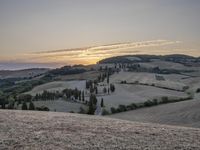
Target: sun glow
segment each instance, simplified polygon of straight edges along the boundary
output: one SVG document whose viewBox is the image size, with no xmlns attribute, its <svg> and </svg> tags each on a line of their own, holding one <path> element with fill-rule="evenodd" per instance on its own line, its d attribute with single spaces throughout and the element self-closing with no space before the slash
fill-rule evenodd
<svg viewBox="0 0 200 150">
<path fill-rule="evenodd" d="M 155 40 L 153 41 L 132 42 L 124 43 L 120 43 L 107 45 L 97 46 L 92 46 L 83 48 L 67 49 L 57 50 L 47 51 L 43 51 L 35 53 L 29 53 L 16 56 L 14 58 L 4 57 L 1 56 L 1 60 L 5 60 L 12 61 L 16 62 L 37 63 L 42 63 L 49 64 L 47 63 L 54 64 L 52 63 L 64 65 L 67 64 L 94 64 L 100 60 L 104 58 L 113 57 L 111 56 L 127 55 L 144 54 L 161 55 L 177 53 L 182 54 L 188 54 L 194 56 L 198 55 L 198 50 L 194 49 L 183 49 L 179 46 L 181 46 L 182 42 L 178 41 L 160 40 Z"/>
</svg>

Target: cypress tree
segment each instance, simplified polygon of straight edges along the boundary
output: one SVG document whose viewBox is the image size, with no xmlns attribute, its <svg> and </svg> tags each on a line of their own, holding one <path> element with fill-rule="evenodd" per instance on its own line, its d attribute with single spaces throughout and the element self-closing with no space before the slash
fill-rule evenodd
<svg viewBox="0 0 200 150">
<path fill-rule="evenodd" d="M 35 107 L 33 102 L 31 101 L 29 105 L 29 110 L 35 110 Z"/>
<path fill-rule="evenodd" d="M 104 107 L 104 101 L 102 97 L 101 102 L 101 107 Z"/>
<path fill-rule="evenodd" d="M 92 114 L 93 115 L 95 111 L 96 107 L 97 100 L 95 95 L 92 94 L 90 97 L 89 102 L 89 107 L 88 114 Z"/>
<path fill-rule="evenodd" d="M 84 91 L 82 91 L 82 100 L 84 103 L 85 100 Z"/>
</svg>

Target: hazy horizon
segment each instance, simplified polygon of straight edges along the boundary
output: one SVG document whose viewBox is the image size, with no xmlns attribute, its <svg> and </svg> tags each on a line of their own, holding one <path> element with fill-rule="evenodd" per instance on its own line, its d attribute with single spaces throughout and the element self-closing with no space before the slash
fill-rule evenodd
<svg viewBox="0 0 200 150">
<path fill-rule="evenodd" d="M 200 54 L 199 45 L 200 47 L 200 32 L 199 28 L 200 24 L 199 16 L 200 12 L 200 1 L 196 0 L 186 1 L 188 0 L 145 0 L 141 1 L 137 0 L 128 0 L 124 1 L 118 0 L 104 0 L 100 1 L 92 0 L 87 0 L 83 1 L 79 0 L 61 0 L 57 1 L 51 0 L 33 0 L 29 1 L 23 0 L 14 1 L 8 0 L 2 0 L 0 3 L 0 64 L 0 70 L 5 69 L 17 69 L 41 67 L 48 67 L 52 68 L 70 64 L 90 64 L 95 63 L 99 60 L 105 58 L 118 55 L 151 54 L 163 55 L 168 54 L 184 54 L 198 57 Z"/>
</svg>

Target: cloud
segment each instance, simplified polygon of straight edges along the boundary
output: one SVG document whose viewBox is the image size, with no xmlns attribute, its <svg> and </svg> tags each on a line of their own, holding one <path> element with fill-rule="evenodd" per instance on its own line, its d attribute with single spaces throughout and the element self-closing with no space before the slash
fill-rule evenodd
<svg viewBox="0 0 200 150">
<path fill-rule="evenodd" d="M 100 57 L 109 56 L 115 54 L 115 55 L 123 53 L 137 53 L 138 50 L 135 49 L 138 49 L 152 47 L 156 47 L 160 46 L 176 44 L 181 43 L 178 41 L 160 40 L 155 40 L 151 41 L 134 42 L 120 43 L 107 45 L 97 46 L 86 47 L 84 48 L 66 49 L 49 51 L 45 51 L 29 54 L 27 55 L 32 56 L 32 59 L 38 59 L 42 58 L 49 59 L 54 59 L 59 57 L 60 59 L 64 58 L 68 58 L 70 59 L 75 58 L 79 59 L 80 57 L 81 59 L 84 57 Z"/>
<path fill-rule="evenodd" d="M 30 53 L 22 55 L 15 60 L 15 61 L 20 62 L 20 61 L 24 62 L 28 62 L 35 63 L 35 62 L 40 63 L 50 63 L 71 64 L 75 64 L 80 63 L 87 64 L 94 63 L 100 60 L 101 59 L 113 56 L 121 55 L 142 54 L 142 53 L 151 54 L 151 52 L 153 52 L 157 51 L 163 47 L 163 46 L 174 45 L 181 43 L 180 41 L 159 40 L 153 40 L 151 41 L 131 42 L 121 43 L 109 44 L 107 45 L 93 46 L 81 48 L 65 49 L 58 50 L 44 51 L 39 52 L 35 53 Z"/>
</svg>

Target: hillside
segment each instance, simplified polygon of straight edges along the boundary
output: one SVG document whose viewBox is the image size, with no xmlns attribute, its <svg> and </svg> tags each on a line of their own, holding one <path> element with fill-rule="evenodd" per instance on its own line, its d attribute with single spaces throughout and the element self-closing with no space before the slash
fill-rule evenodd
<svg viewBox="0 0 200 150">
<path fill-rule="evenodd" d="M 125 112 L 111 115 L 108 117 L 133 121 L 146 122 L 157 123 L 161 124 L 176 125 L 193 127 L 197 127 L 200 128 L 200 103 L 199 99 L 197 100 L 192 100 L 174 103 L 166 104 L 152 107 L 141 109 L 130 111 Z"/>
<path fill-rule="evenodd" d="M 13 78 L 26 78 L 35 77 L 45 73 L 50 69 L 44 68 L 32 68 L 32 69 L 16 70 L 0 70 L 0 79 Z"/>
<path fill-rule="evenodd" d="M 76 150 L 85 149 L 89 149 L 93 150 L 98 149 L 153 149 L 200 149 L 200 129 L 161 125 L 155 124 L 131 122 L 94 116 L 90 116 L 64 113 L 46 112 L 17 111 L 0 110 L 0 149 L 14 149 L 18 150 L 31 149 L 78 149 Z"/>
<path fill-rule="evenodd" d="M 107 63 L 124 63 L 141 62 L 149 62 L 154 59 L 158 59 L 166 61 L 179 62 L 179 63 L 192 62 L 198 62 L 199 60 L 199 58 L 186 55 L 178 54 L 175 54 L 171 55 L 130 55 L 116 56 L 108 58 L 103 59 L 99 61 L 100 64 Z"/>
</svg>

